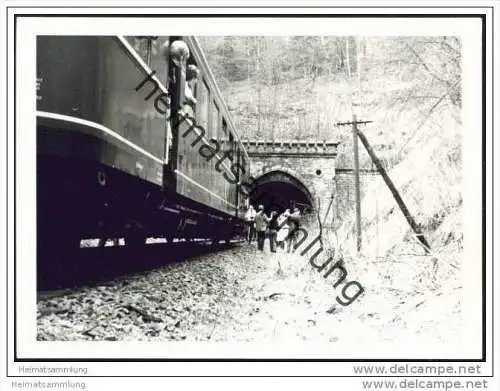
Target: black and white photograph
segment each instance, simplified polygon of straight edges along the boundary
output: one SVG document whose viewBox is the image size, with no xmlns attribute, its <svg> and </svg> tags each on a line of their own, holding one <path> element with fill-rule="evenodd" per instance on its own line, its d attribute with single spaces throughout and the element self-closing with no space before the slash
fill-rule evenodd
<svg viewBox="0 0 500 391">
<path fill-rule="evenodd" d="M 430 341 L 458 344 L 461 339 L 461 261 L 463 253 L 461 119 L 462 93 L 462 46 L 460 36 L 371 37 L 351 36 L 59 36 L 37 36 L 37 340 L 277 341 L 312 341 L 332 344 L 357 330 L 356 338 L 374 336 L 395 341 L 417 335 Z"/>
<path fill-rule="evenodd" d="M 188 367 L 186 361 L 318 362 L 316 369 L 278 369 L 279 375 L 319 375 L 323 371 L 362 377 L 371 376 L 375 366 L 342 364 L 359 361 L 443 361 L 484 362 L 493 353 L 485 342 L 490 340 L 493 271 L 491 190 L 492 148 L 491 90 L 485 82 L 491 48 L 486 40 L 486 17 L 474 12 L 451 15 L 283 15 L 192 15 L 181 10 L 164 10 L 153 16 L 125 9 L 121 15 L 73 14 L 56 9 L 52 15 L 19 15 L 14 24 L 15 51 L 8 62 L 9 129 L 14 176 L 8 240 L 9 313 L 15 313 L 10 342 L 16 359 L 26 360 L 23 369 L 12 367 L 20 376 L 31 360 L 79 362 L 104 377 L 108 369 L 90 366 L 100 359 L 119 362 L 150 360 L 166 366 L 178 361 L 181 375 L 275 375 L 268 366 L 212 372 L 202 365 Z M 452 367 L 454 375 L 484 375 L 463 365 Z M 437 376 L 443 373 L 402 371 L 398 374 Z M 109 373 L 124 373 L 117 364 Z"/>
</svg>

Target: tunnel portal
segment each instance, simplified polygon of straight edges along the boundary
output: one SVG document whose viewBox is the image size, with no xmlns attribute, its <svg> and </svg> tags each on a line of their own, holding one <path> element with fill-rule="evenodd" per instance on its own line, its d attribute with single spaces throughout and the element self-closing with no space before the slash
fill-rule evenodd
<svg viewBox="0 0 500 391">
<path fill-rule="evenodd" d="M 312 211 L 314 203 L 312 195 L 302 182 L 290 174 L 283 171 L 271 171 L 255 179 L 250 190 L 250 203 L 256 207 L 260 204 L 264 205 L 266 213 L 275 210 L 281 212 L 288 208 L 292 209 L 297 206 L 303 213 L 308 213 Z"/>
</svg>

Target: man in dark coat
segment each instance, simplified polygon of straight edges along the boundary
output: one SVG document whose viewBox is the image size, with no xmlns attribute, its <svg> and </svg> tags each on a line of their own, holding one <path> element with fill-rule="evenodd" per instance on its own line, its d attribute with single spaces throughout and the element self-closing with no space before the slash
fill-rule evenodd
<svg viewBox="0 0 500 391">
<path fill-rule="evenodd" d="M 276 252 L 276 238 L 279 227 L 278 220 L 278 215 L 277 211 L 272 211 L 270 216 L 269 229 L 269 234 L 270 248 L 271 252 Z"/>
<path fill-rule="evenodd" d="M 255 227 L 257 234 L 257 239 L 258 249 L 262 251 L 264 250 L 264 244 L 266 233 L 268 226 L 269 221 L 270 222 L 271 218 L 267 216 L 264 212 L 264 206 L 259 204 L 258 210 L 255 216 Z"/>
</svg>

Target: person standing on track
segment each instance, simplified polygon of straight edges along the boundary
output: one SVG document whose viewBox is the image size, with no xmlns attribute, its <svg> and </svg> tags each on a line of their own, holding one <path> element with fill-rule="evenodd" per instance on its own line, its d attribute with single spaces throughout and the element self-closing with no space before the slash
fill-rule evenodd
<svg viewBox="0 0 500 391">
<path fill-rule="evenodd" d="M 270 216 L 269 229 L 269 230 L 270 252 L 276 252 L 276 243 L 277 233 L 279 228 L 278 219 L 278 212 L 276 211 L 272 211 Z"/>
<path fill-rule="evenodd" d="M 256 212 L 253 206 L 251 205 L 250 205 L 245 215 L 245 219 L 247 224 L 247 240 L 249 244 L 251 244 L 253 239 L 255 236 L 255 220 Z"/>
<path fill-rule="evenodd" d="M 255 216 L 255 228 L 257 232 L 257 239 L 258 249 L 263 252 L 264 248 L 264 243 L 267 230 L 269 221 L 272 219 L 264 213 L 264 206 L 259 204 L 258 210 Z"/>
</svg>

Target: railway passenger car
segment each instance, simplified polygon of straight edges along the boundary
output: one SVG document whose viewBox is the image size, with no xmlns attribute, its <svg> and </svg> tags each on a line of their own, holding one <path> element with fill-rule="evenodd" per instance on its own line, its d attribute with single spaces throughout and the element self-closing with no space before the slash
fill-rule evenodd
<svg viewBox="0 0 500 391">
<path fill-rule="evenodd" d="M 149 237 L 157 237 L 185 239 L 207 238 L 215 241 L 237 237 L 243 233 L 242 209 L 245 202 L 240 186 L 249 175 L 249 160 L 197 40 L 193 37 L 39 36 L 37 42 L 37 240 L 39 268 L 51 256 L 77 249 L 84 238 L 124 238 L 126 245 L 139 246 Z M 186 82 L 186 74 L 197 68 L 198 77 Z"/>
</svg>

